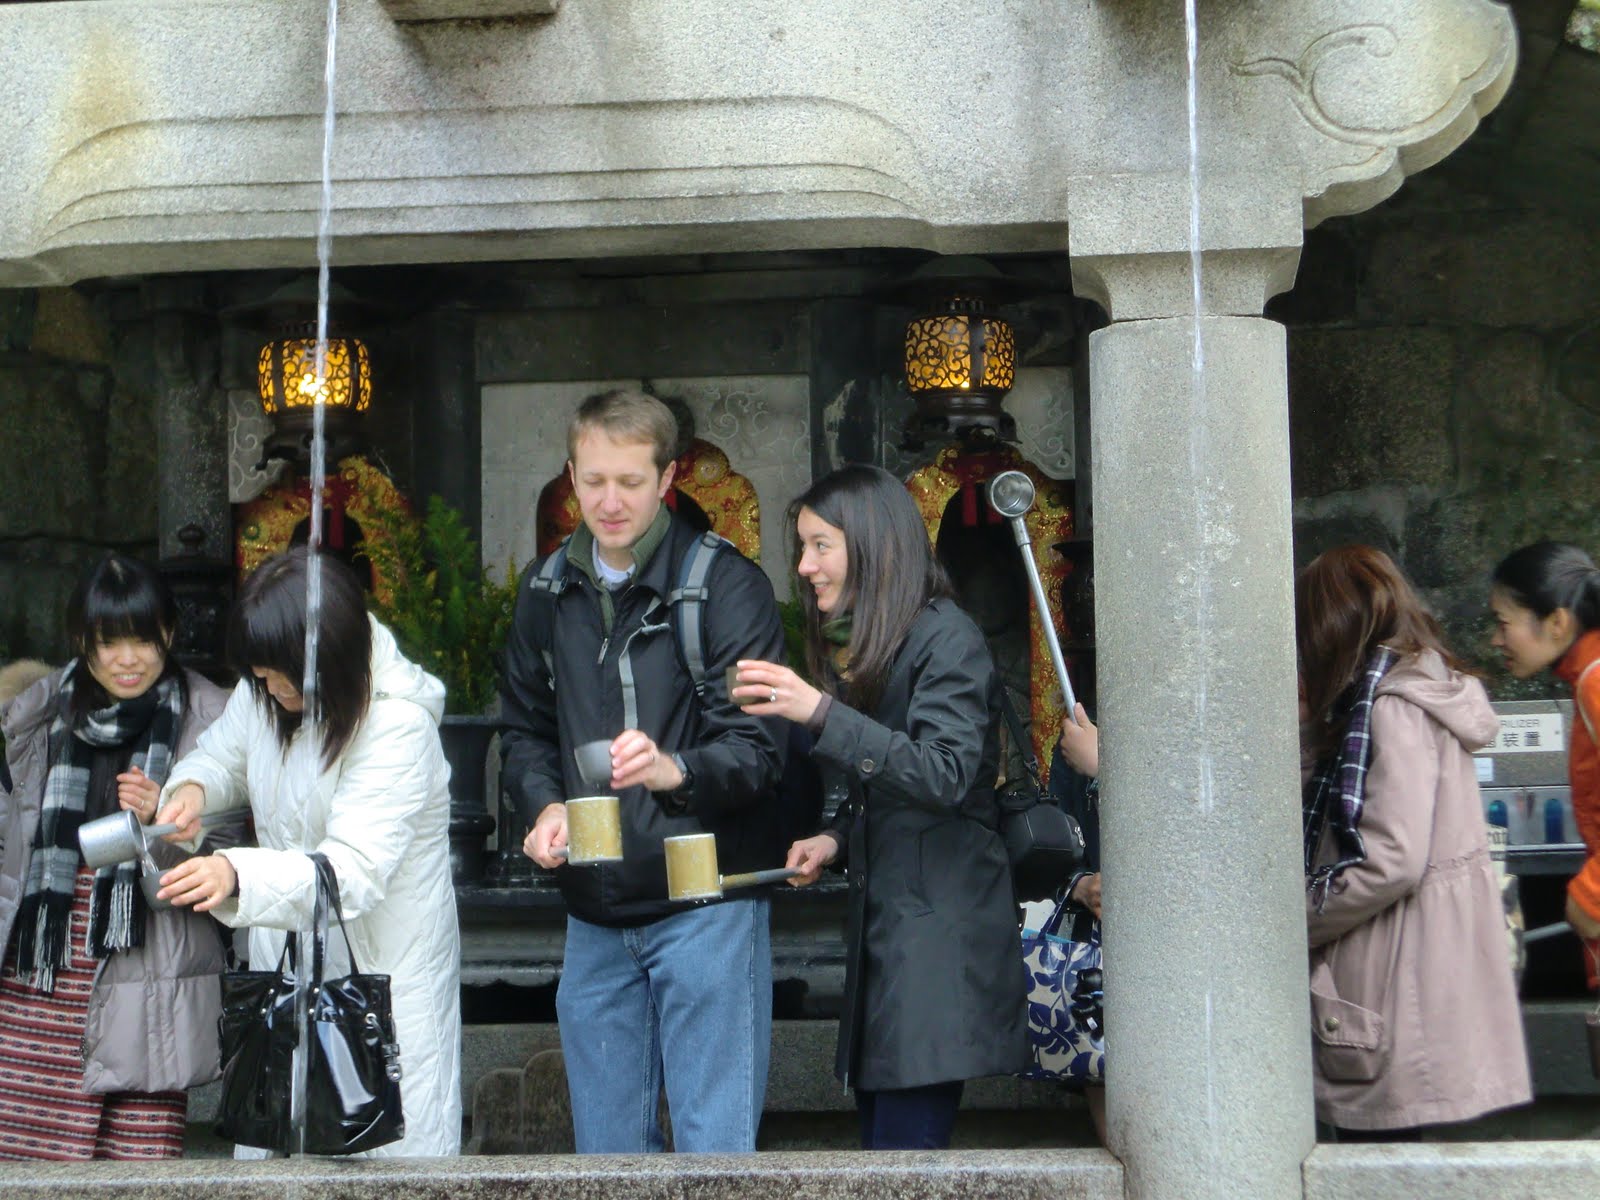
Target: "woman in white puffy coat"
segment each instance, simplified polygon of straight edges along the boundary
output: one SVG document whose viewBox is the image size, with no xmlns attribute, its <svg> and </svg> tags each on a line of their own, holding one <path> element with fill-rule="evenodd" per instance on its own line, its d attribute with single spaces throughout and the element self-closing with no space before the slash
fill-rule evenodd
<svg viewBox="0 0 1600 1200">
<path fill-rule="evenodd" d="M 301 727 L 308 555 L 298 550 L 268 560 L 248 579 L 233 614 L 228 653 L 243 676 L 221 716 L 170 774 L 159 819 L 178 823 L 178 839 L 194 837 L 200 815 L 250 805 L 260 848 L 233 849 L 192 859 L 164 875 L 161 896 L 209 913 L 231 927 L 249 926 L 251 964 L 274 964 L 281 954 L 285 931 L 309 927 L 316 890 L 310 851 L 324 854 L 334 867 L 348 932 L 360 971 L 392 976 L 392 1001 L 403 1076 L 404 1139 L 368 1153 L 373 1156 L 453 1155 L 460 1150 L 459 934 L 448 854 L 448 770 L 437 733 L 445 694 L 439 681 L 400 655 L 390 631 L 367 615 L 360 585 L 348 566 L 323 557 L 317 683 L 320 739 Z M 331 937 L 329 974 L 343 973 L 344 942 Z M 260 1156 L 241 1146 L 238 1157 Z"/>
</svg>

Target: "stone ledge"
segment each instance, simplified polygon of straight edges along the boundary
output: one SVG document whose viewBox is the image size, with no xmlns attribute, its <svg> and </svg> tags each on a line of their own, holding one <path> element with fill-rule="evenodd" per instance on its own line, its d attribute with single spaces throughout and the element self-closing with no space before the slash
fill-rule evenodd
<svg viewBox="0 0 1600 1200">
<path fill-rule="evenodd" d="M 396 22 L 408 22 L 548 16 L 558 11 L 562 0 L 379 0 L 383 7 Z"/>
<path fill-rule="evenodd" d="M 503 1196 L 527 1200 L 625 1195 L 632 1200 L 717 1200 L 792 1200 L 797 1194 L 812 1198 L 913 1196 L 949 1200 L 1123 1200 L 1123 1166 L 1102 1150 L 1003 1152 L 790 1152 L 743 1156 L 710 1155 L 494 1157 L 445 1159 L 342 1160 L 122 1163 L 55 1165 L 10 1164 L 0 1180 L 0 1198 L 7 1200 L 57 1200 L 90 1192 L 153 1200 L 216 1200 L 220 1197 L 281 1200 L 286 1193 L 304 1200 L 431 1200 L 435 1197 L 477 1200 Z"/>
<path fill-rule="evenodd" d="M 1507 1197 L 1536 1197 L 1540 1200 L 1593 1200 L 1600 1185 L 1600 1142 L 1560 1142 L 1428 1144 L 1325 1145 L 1315 1148 L 1303 1170 L 1305 1200 L 1427 1200 L 1431 1198 L 1503 1200 Z"/>
</svg>

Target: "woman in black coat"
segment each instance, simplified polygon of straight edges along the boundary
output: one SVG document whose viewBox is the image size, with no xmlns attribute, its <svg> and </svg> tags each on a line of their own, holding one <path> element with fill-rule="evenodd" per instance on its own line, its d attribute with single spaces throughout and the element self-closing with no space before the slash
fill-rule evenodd
<svg viewBox="0 0 1600 1200">
<path fill-rule="evenodd" d="M 998 769 L 999 682 L 982 633 L 955 603 L 916 507 L 901 482 L 878 468 L 855 464 L 817 481 L 790 509 L 796 524 L 798 589 L 805 614 L 809 667 L 822 692 L 782 665 L 742 660 L 733 696 L 752 714 L 781 716 L 808 725 L 816 739 L 813 753 L 826 783 L 844 781 L 848 794 L 827 831 L 793 843 L 786 862 L 802 872 L 792 883 L 808 885 L 831 863 L 845 866 L 851 881 L 846 985 L 837 1060 L 838 1076 L 855 1087 L 865 1149 L 947 1147 L 965 1079 L 1020 1071 L 1028 1064 L 1024 977 L 1009 867 L 1001 838 L 994 787 Z"/>
</svg>

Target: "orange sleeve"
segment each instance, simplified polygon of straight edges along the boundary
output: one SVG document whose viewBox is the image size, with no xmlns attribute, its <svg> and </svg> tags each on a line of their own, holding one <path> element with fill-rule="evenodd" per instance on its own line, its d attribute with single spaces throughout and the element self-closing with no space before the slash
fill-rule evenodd
<svg viewBox="0 0 1600 1200">
<path fill-rule="evenodd" d="M 1568 897 L 1589 916 L 1596 921 L 1600 921 L 1600 855 L 1591 855 L 1579 872 L 1568 884 Z"/>
<path fill-rule="evenodd" d="M 1579 787 L 1577 778 L 1573 779 L 1572 804 L 1579 836 L 1590 852 L 1588 867 L 1595 867 L 1595 856 L 1600 854 L 1600 668 L 1595 668 L 1580 680 L 1581 687 L 1575 690 L 1574 705 L 1580 710 L 1576 717 L 1580 725 L 1579 737 L 1587 734 L 1591 743 L 1584 765 L 1587 787 Z M 1568 752 L 1577 757 L 1578 746 L 1574 745 Z M 1600 878 L 1596 878 L 1595 886 L 1600 888 Z"/>
</svg>

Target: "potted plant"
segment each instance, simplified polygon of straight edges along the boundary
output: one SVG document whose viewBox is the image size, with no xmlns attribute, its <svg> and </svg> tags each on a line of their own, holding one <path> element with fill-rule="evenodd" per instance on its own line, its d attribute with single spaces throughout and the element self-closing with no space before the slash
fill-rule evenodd
<svg viewBox="0 0 1600 1200">
<path fill-rule="evenodd" d="M 458 883 L 473 882 L 482 874 L 483 840 L 494 827 L 486 796 L 487 754 L 499 719 L 489 712 L 496 698 L 500 656 L 510 622 L 517 584 L 509 565 L 503 583 L 481 568 L 480 551 L 454 507 L 433 495 L 422 520 L 402 511 L 380 514 L 362 547 L 383 583 L 371 602 L 374 613 L 393 633 L 403 653 L 445 683 L 447 714 L 440 731 L 451 768 L 451 863 Z"/>
</svg>

